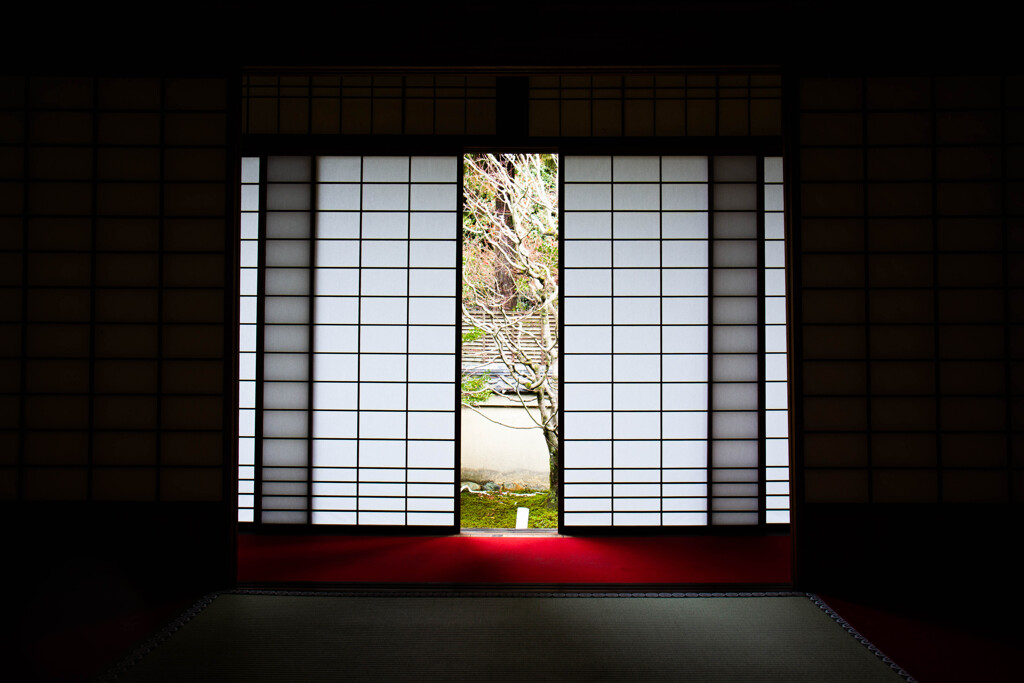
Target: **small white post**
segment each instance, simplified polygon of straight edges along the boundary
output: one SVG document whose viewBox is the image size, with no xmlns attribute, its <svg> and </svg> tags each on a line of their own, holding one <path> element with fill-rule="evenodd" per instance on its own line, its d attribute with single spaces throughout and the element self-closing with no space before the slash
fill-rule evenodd
<svg viewBox="0 0 1024 683">
<path fill-rule="evenodd" d="M 517 507 L 516 524 L 515 529 L 528 529 L 528 524 L 529 508 L 523 507 Z"/>
</svg>

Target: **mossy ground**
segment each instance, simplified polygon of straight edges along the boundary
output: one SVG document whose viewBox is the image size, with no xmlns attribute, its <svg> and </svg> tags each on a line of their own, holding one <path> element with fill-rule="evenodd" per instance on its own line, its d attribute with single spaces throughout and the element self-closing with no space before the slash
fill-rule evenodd
<svg viewBox="0 0 1024 683">
<path fill-rule="evenodd" d="M 484 494 L 462 492 L 460 496 L 461 512 L 461 527 L 466 528 L 515 528 L 517 507 L 526 507 L 530 509 L 529 520 L 529 528 L 558 528 L 557 510 L 545 507 L 549 496 L 545 491 L 532 496 L 507 495 L 498 493 Z"/>
</svg>

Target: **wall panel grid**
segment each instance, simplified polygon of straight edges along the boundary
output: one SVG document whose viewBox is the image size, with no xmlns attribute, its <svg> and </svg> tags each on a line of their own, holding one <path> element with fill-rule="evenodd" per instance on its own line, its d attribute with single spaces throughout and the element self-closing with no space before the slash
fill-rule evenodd
<svg viewBox="0 0 1024 683">
<path fill-rule="evenodd" d="M 458 157 L 272 157 L 242 159 L 242 228 L 240 345 L 239 520 L 275 524 L 369 525 L 451 527 L 455 526 L 457 317 L 460 169 Z"/>
<path fill-rule="evenodd" d="M 921 77 L 802 79 L 796 111 L 799 122 L 799 204 L 795 220 L 801 239 L 801 299 L 805 499 L 810 502 L 1005 502 L 1021 500 L 1021 364 L 1021 270 L 1024 163 L 1024 110 L 1019 77 Z"/>
<path fill-rule="evenodd" d="M 439 75 L 305 74 L 264 74 L 245 74 L 242 79 L 241 130 L 243 134 L 446 135 L 494 135 L 496 127 L 496 79 L 492 76 Z"/>
<path fill-rule="evenodd" d="M 789 522 L 787 360 L 782 158 L 750 156 L 565 156 L 563 166 L 563 348 L 563 388 L 564 527 L 596 527 L 757 525 Z"/>
<path fill-rule="evenodd" d="M 0 499 L 87 501 L 224 501 L 225 427 L 232 420 L 227 340 L 223 327 L 234 305 L 224 277 L 234 240 L 226 225 L 234 221 L 230 205 L 236 190 L 228 160 L 227 84 L 220 78 L 33 77 L 4 79 L 0 84 L 0 401 L 5 407 L 0 423 Z"/>
<path fill-rule="evenodd" d="M 782 127 L 781 76 L 771 73 L 662 73 L 664 74 L 538 75 L 529 77 L 529 132 L 530 136 L 593 137 L 654 136 L 780 136 Z"/>
</svg>

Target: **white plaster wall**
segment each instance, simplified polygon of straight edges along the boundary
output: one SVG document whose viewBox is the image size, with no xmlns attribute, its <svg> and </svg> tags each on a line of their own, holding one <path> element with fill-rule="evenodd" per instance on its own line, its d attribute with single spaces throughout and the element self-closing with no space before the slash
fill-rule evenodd
<svg viewBox="0 0 1024 683">
<path fill-rule="evenodd" d="M 546 490 L 549 483 L 547 447 L 540 429 L 512 429 L 495 424 L 469 408 L 463 407 L 461 417 L 461 440 L 462 480 L 479 482 L 492 481 L 508 487 L 523 487 Z M 489 417 L 502 423 L 519 427 L 526 427 L 534 424 L 524 408 L 499 395 L 493 395 L 489 402 L 477 407 Z"/>
</svg>

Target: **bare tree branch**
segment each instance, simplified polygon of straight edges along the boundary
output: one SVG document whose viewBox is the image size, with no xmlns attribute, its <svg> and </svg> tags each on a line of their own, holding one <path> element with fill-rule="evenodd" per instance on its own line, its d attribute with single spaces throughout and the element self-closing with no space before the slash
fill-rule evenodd
<svg viewBox="0 0 1024 683">
<path fill-rule="evenodd" d="M 557 490 L 558 388 L 557 380 L 559 315 L 557 158 L 551 155 L 482 154 L 466 156 L 463 268 L 464 275 L 462 313 L 464 321 L 483 331 L 485 351 L 474 362 L 477 368 L 488 368 L 500 362 L 511 395 L 543 431 L 552 461 L 551 477 L 552 491 Z"/>
</svg>

